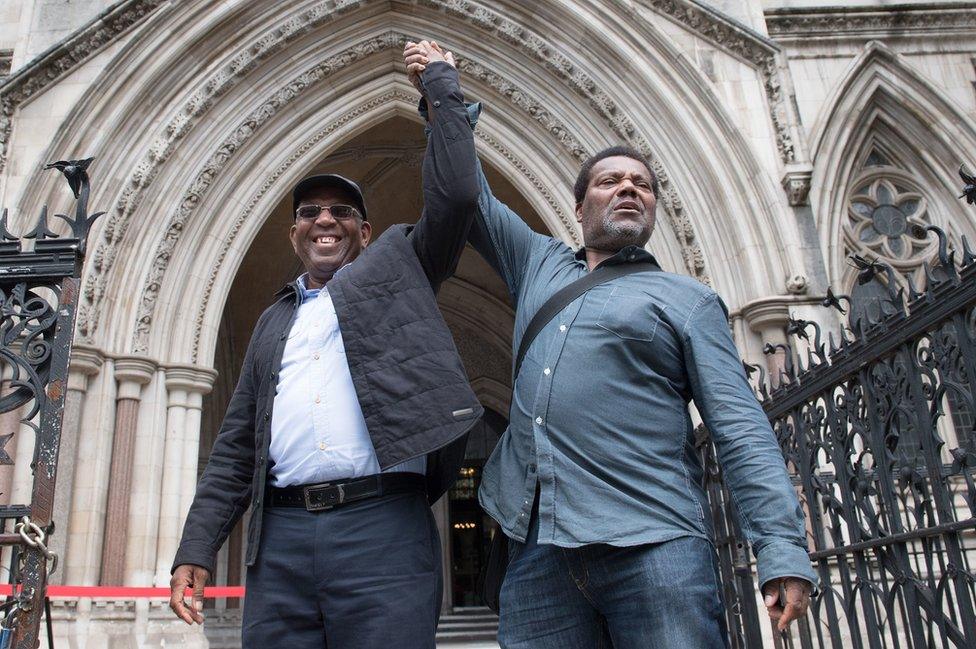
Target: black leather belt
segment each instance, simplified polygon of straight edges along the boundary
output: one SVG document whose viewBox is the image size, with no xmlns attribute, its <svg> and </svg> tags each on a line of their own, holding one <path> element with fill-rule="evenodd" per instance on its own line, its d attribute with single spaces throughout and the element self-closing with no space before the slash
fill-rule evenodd
<svg viewBox="0 0 976 649">
<path fill-rule="evenodd" d="M 414 492 L 426 493 L 426 477 L 417 473 L 393 472 L 373 475 L 355 479 L 341 480 L 325 483 L 309 485 L 298 485 L 280 488 L 269 486 L 267 490 L 266 507 L 300 507 L 312 512 L 329 510 L 339 506 L 371 498 L 395 493 Z"/>
</svg>

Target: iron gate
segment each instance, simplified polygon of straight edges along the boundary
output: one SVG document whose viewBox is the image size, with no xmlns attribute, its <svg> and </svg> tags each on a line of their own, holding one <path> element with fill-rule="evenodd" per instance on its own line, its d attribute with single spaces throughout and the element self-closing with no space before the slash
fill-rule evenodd
<svg viewBox="0 0 976 649">
<path fill-rule="evenodd" d="M 761 367 L 747 365 L 747 371 L 756 378 L 757 394 L 771 422 L 807 518 L 810 556 L 822 582 L 806 617 L 784 634 L 773 634 L 776 646 L 862 649 L 976 647 L 976 438 L 976 256 L 964 236 L 960 248 L 953 251 L 943 230 L 929 226 L 927 235 L 939 238 L 938 260 L 924 268 L 927 286 L 920 291 L 911 282 L 899 289 L 893 269 L 882 263 L 852 256 L 860 284 L 879 281 L 886 293 L 871 310 L 856 312 L 849 296 L 828 293 L 822 304 L 849 317 L 837 335 L 824 336 L 817 322 L 794 319 L 789 322 L 790 345 L 766 346 L 766 354 L 785 353 L 785 368 L 770 382 Z M 765 612 L 759 610 L 747 546 L 736 525 L 706 431 L 701 429 L 698 440 L 706 475 L 733 647 L 751 649 L 762 646 L 761 625 L 769 625 Z"/>
<path fill-rule="evenodd" d="M 72 233 L 67 237 L 59 237 L 48 228 L 47 207 L 43 208 L 34 230 L 18 238 L 8 231 L 6 209 L 0 217 L 0 393 L 0 413 L 18 411 L 19 422 L 35 433 L 34 440 L 18 439 L 18 445 L 34 442 L 32 495 L 30 504 L 0 506 L 0 546 L 13 546 L 10 575 L 12 592 L 0 607 L 5 615 L 0 633 L 0 648 L 33 649 L 39 645 L 39 627 L 47 602 L 45 594 L 48 574 L 57 568 L 57 556 L 47 548 L 47 540 L 54 531 L 52 515 L 62 420 L 81 271 L 87 237 L 92 222 L 101 214 L 88 215 L 89 182 L 86 170 L 92 159 L 56 162 L 45 167 L 62 171 L 77 201 L 74 217 L 55 214 L 67 223 Z M 13 461 L 3 447 L 16 433 L 6 430 L 0 431 L 0 464 L 12 465 Z M 33 246 L 25 245 L 25 239 L 33 239 Z M 15 523 L 13 531 L 7 531 L 10 521 Z M 50 642 L 50 618 L 48 606 L 48 630 Z"/>
</svg>

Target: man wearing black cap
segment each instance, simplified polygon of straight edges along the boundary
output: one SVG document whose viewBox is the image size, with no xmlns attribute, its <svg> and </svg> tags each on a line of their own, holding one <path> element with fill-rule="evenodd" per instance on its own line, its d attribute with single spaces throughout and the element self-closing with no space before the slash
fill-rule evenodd
<svg viewBox="0 0 976 649">
<path fill-rule="evenodd" d="M 470 227 L 479 191 L 471 130 L 451 57 L 435 53 L 421 80 L 434 106 L 423 178 L 425 209 L 416 226 L 395 225 L 374 242 L 361 191 L 355 183 L 334 173 L 305 178 L 293 190 L 294 223 L 289 237 L 307 272 L 283 289 L 257 322 L 236 388 L 187 517 L 171 580 L 171 609 L 188 624 L 202 623 L 203 586 L 214 572 L 216 553 L 239 518 L 249 506 L 246 594 L 242 630 L 244 648 L 433 648 L 442 587 L 439 539 L 429 507 L 455 479 L 463 457 L 466 432 L 483 412 L 470 388 L 449 331 L 437 308 L 435 294 L 440 284 L 454 272 Z M 183 599 L 187 587 L 194 591 L 190 605 Z"/>
</svg>

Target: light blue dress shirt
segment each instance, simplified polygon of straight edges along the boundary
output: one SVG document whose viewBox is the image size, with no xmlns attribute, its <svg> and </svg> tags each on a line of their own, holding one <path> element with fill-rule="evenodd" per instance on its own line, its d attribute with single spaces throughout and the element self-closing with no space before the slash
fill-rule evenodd
<svg viewBox="0 0 976 649">
<path fill-rule="evenodd" d="M 270 482 L 275 487 L 317 483 L 360 477 L 379 473 L 380 469 L 349 370 L 336 312 L 328 289 L 307 289 L 304 274 L 298 281 L 301 303 L 284 349 L 273 410 L 269 456 L 271 461 Z M 426 474 L 426 458 L 422 456 L 389 468 L 386 472 L 402 471 Z"/>
</svg>

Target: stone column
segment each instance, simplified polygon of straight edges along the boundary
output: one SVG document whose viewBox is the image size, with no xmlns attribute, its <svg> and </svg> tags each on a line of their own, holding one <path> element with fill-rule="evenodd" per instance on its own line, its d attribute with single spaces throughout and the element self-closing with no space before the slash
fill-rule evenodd
<svg viewBox="0 0 976 649">
<path fill-rule="evenodd" d="M 100 373 L 89 378 L 84 403 L 76 453 L 77 466 L 85 468 L 75 471 L 71 496 L 71 507 L 67 530 L 68 540 L 67 554 L 64 561 L 64 583 L 89 586 L 97 584 L 101 565 L 103 532 L 111 463 L 111 451 L 115 420 L 116 383 L 113 358 L 106 357 Z"/>
<path fill-rule="evenodd" d="M 125 557 L 124 584 L 131 586 L 152 586 L 154 576 L 162 475 L 164 470 L 163 461 L 165 437 L 166 403 L 165 371 L 158 367 L 151 381 L 142 391 L 135 440 L 135 448 L 133 456 L 133 479 L 131 484 Z"/>
<path fill-rule="evenodd" d="M 70 511 L 75 472 L 78 465 L 77 458 L 83 406 L 90 378 L 100 372 L 103 362 L 103 357 L 100 351 L 93 347 L 78 344 L 73 346 L 69 366 L 69 370 L 62 425 L 62 434 L 59 455 L 58 474 L 53 508 L 54 514 L 55 532 L 49 546 L 64 560 L 66 556 Z M 60 570 L 51 576 L 51 583 L 58 584 L 64 583 L 65 571 Z"/>
<path fill-rule="evenodd" d="M 745 305 L 742 309 L 742 314 L 751 329 L 761 337 L 763 344 L 781 344 L 787 342 L 786 329 L 790 315 L 789 309 L 790 303 L 788 298 L 771 297 L 753 301 Z M 771 387 L 779 386 L 780 381 L 780 370 L 785 369 L 785 353 L 780 349 L 776 354 L 766 356 L 766 370 Z"/>
<path fill-rule="evenodd" d="M 165 450 L 164 455 L 156 557 L 155 584 L 161 586 L 169 584 L 170 570 L 182 532 L 182 527 L 196 488 L 198 463 L 202 398 L 212 387 L 217 372 L 208 368 L 184 365 L 169 367 L 166 371 L 167 405 Z"/>
<path fill-rule="evenodd" d="M 100 584 L 116 585 L 123 584 L 134 451 L 142 387 L 151 380 L 156 367 L 155 363 L 144 357 L 123 357 L 115 360 L 115 377 L 118 383 L 115 426 L 113 438 L 111 470 L 109 480 L 107 509 L 105 518 L 100 577 Z"/>
</svg>

